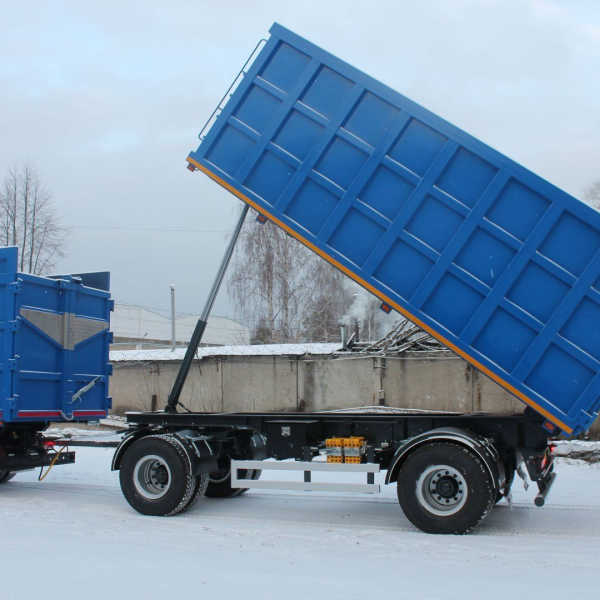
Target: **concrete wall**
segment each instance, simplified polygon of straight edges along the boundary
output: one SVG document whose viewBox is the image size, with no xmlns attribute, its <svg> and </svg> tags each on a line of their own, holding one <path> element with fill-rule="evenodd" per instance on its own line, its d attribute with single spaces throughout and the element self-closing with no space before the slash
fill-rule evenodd
<svg viewBox="0 0 600 600">
<path fill-rule="evenodd" d="M 182 402 L 192 410 L 207 411 L 252 411 L 295 410 L 316 411 L 379 404 L 381 400 L 386 406 L 467 412 L 476 411 L 514 412 L 522 410 L 523 405 L 498 386 L 456 357 L 424 358 L 409 356 L 402 358 L 346 357 L 304 357 L 300 359 L 277 356 L 235 356 L 205 359 L 194 363 L 182 396 Z M 164 406 L 180 365 L 178 360 L 147 363 L 116 363 L 111 383 L 111 389 L 115 413 L 133 409 L 150 409 L 153 394 L 159 407 Z"/>
<path fill-rule="evenodd" d="M 269 357 L 230 357 L 195 361 L 180 399 L 191 411 L 253 411 L 296 410 L 298 402 L 297 377 L 298 360 L 267 356 Z M 136 363 L 125 364 L 115 363 L 110 389 L 113 397 L 113 412 L 121 413 L 127 410 L 150 410 L 153 395 L 156 396 L 157 407 L 162 408 L 166 403 L 180 365 L 179 361 Z"/>
<path fill-rule="evenodd" d="M 465 362 L 454 356 L 428 358 L 405 356 L 401 358 L 341 357 L 322 356 L 295 358 L 276 356 L 232 356 L 203 359 L 194 363 L 180 400 L 192 411 L 236 411 L 257 412 L 302 410 L 307 412 L 383 404 L 394 407 L 465 412 L 492 412 L 503 413 L 522 412 L 523 404 Z M 180 365 L 177 361 L 143 363 L 115 363 L 111 386 L 114 412 L 121 413 L 130 410 L 151 410 L 152 396 L 156 396 L 156 408 L 164 406 Z M 595 440 L 600 437 L 600 423 L 596 422 L 591 432 Z"/>
</svg>

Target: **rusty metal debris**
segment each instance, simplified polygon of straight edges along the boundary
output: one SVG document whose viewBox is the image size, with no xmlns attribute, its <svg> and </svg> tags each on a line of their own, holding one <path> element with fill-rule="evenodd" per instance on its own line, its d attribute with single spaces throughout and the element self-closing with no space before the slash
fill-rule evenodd
<svg viewBox="0 0 600 600">
<path fill-rule="evenodd" d="M 348 340 L 347 349 L 353 352 L 358 352 L 369 353 L 377 355 L 383 355 L 398 354 L 406 352 L 412 352 L 432 354 L 450 354 L 449 350 L 429 334 L 411 322 L 405 319 L 401 319 L 395 323 L 391 330 L 381 338 L 374 342 L 360 342 L 353 340 L 354 335 Z"/>
</svg>

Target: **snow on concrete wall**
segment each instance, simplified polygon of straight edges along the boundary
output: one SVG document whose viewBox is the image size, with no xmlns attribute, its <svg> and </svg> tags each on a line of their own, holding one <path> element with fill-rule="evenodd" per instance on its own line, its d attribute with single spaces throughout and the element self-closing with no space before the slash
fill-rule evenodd
<svg viewBox="0 0 600 600">
<path fill-rule="evenodd" d="M 242 356 L 278 356 L 282 357 L 312 355 L 331 355 L 342 349 L 339 343 L 307 343 L 303 344 L 231 345 L 198 347 L 196 358 L 202 359 L 207 357 Z M 114 350 L 110 352 L 110 361 L 114 363 L 130 362 L 159 362 L 182 361 L 187 348 L 177 348 L 172 351 L 169 347 L 159 349 L 127 350 Z"/>
</svg>

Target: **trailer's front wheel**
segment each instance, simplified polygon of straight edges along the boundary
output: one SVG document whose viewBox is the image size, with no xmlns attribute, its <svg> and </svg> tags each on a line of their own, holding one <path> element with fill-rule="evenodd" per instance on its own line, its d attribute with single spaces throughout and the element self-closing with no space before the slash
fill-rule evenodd
<svg viewBox="0 0 600 600">
<path fill-rule="evenodd" d="M 194 493 L 199 494 L 200 483 L 192 472 L 189 458 L 180 442 L 170 435 L 152 435 L 140 439 L 126 451 L 121 464 L 120 475 L 121 488 L 126 499 L 133 508 L 142 514 L 156 516 L 168 516 L 176 514 L 189 506 Z"/>
<path fill-rule="evenodd" d="M 456 444 L 448 443 L 431 443 L 416 450 L 409 456 L 401 469 L 398 479 L 398 496 L 400 504 L 407 518 L 417 527 L 426 533 L 447 534 L 463 534 L 468 532 L 480 523 L 492 506 L 496 496 L 489 473 L 481 459 L 467 448 Z"/>
</svg>

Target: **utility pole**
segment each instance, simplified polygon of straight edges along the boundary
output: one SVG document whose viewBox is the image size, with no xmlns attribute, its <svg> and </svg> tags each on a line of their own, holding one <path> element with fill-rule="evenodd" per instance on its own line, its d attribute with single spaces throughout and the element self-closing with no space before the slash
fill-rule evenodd
<svg viewBox="0 0 600 600">
<path fill-rule="evenodd" d="M 176 326 L 175 317 L 175 285 L 173 284 L 170 286 L 171 290 L 171 323 L 172 351 L 176 350 Z"/>
</svg>

